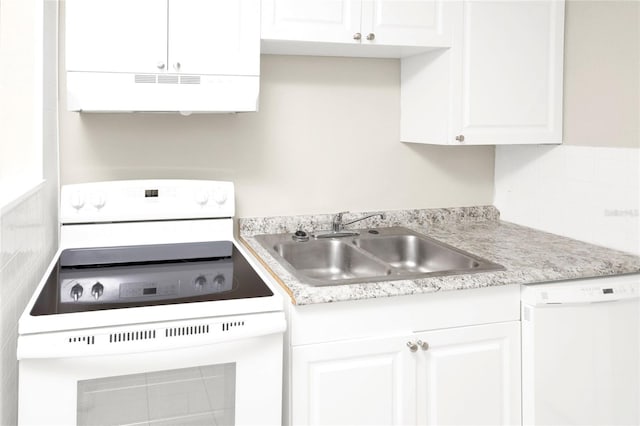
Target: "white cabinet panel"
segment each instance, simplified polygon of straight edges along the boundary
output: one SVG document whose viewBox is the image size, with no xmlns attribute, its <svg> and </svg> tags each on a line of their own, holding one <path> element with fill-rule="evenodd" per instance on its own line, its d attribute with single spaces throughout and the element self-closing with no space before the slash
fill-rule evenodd
<svg viewBox="0 0 640 426">
<path fill-rule="evenodd" d="M 444 9 L 445 5 L 445 0 L 365 0 L 363 11 L 362 27 L 363 43 L 370 42 L 387 45 L 424 46 L 433 46 L 446 45 L 451 42 L 451 25 L 446 25 Z M 371 33 L 375 35 L 374 40 L 368 41 L 366 36 Z"/>
<path fill-rule="evenodd" d="M 431 49 L 435 46 L 447 46 L 451 44 L 452 26 L 449 20 L 450 14 L 444 13 L 447 0 L 262 0 L 262 27 L 261 32 L 263 53 L 326 55 L 380 57 L 400 57 L 407 56 Z"/>
<path fill-rule="evenodd" d="M 254 0 L 170 0 L 168 33 L 169 71 L 193 74 L 239 75 L 259 75 L 259 2 Z"/>
<path fill-rule="evenodd" d="M 422 424 L 437 425 L 446 424 L 507 425 L 520 423 L 520 326 L 518 321 L 445 329 L 394 337 L 343 341 L 292 347 L 292 379 L 291 396 L 292 424 L 394 425 L 403 424 Z"/>
<path fill-rule="evenodd" d="M 563 10 L 558 7 L 561 3 L 552 1 L 526 1 L 510 2 L 470 1 L 464 3 L 461 62 L 462 78 L 461 108 L 456 108 L 453 125 L 465 138 L 465 143 L 484 143 L 561 142 L 561 110 L 563 41 L 562 26 Z"/>
<path fill-rule="evenodd" d="M 360 31 L 361 11 L 361 0 L 262 0 L 262 23 L 261 38 L 266 39 L 344 43 L 359 43 L 353 36 Z"/>
<path fill-rule="evenodd" d="M 167 36 L 167 0 L 66 0 L 66 68 L 70 71 L 137 72 L 160 72 L 159 66 L 164 67 L 166 62 Z"/>
<path fill-rule="evenodd" d="M 564 23 L 564 0 L 511 1 L 466 0 L 452 3 L 445 13 L 453 13 L 455 25 L 451 49 L 424 53 L 403 59 L 401 66 L 401 141 L 438 144 L 511 144 L 562 143 L 562 102 Z"/>
<path fill-rule="evenodd" d="M 449 424 L 504 425 L 520 423 L 520 367 L 519 322 L 515 322 L 449 329 L 419 334 L 415 337 L 429 344 L 429 349 L 423 352 L 418 360 L 418 423 L 434 425 Z"/>
<path fill-rule="evenodd" d="M 399 337 L 360 340 L 294 347 L 292 353 L 293 376 L 292 381 L 292 424 L 327 425 L 385 425 L 415 423 L 415 353 L 411 353 L 406 345 L 406 339 Z"/>
</svg>

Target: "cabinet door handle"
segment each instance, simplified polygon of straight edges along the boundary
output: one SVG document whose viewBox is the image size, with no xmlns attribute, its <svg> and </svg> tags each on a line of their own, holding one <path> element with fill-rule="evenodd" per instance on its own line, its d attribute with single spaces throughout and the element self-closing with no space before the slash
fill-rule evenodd
<svg viewBox="0 0 640 426">
<path fill-rule="evenodd" d="M 366 37 L 367 40 L 371 41 L 375 39 L 375 34 L 373 33 L 369 33 Z"/>
<path fill-rule="evenodd" d="M 429 344 L 420 340 L 419 339 L 416 343 L 421 349 L 425 351 L 429 349 Z"/>
<path fill-rule="evenodd" d="M 180 62 L 175 62 L 174 64 L 174 68 L 176 71 L 180 70 L 181 65 Z"/>
<path fill-rule="evenodd" d="M 411 352 L 416 352 L 418 349 L 418 345 L 415 343 L 410 341 L 406 344 L 407 346 Z"/>
<path fill-rule="evenodd" d="M 165 68 L 165 63 L 164 63 L 160 61 L 158 62 L 157 63 L 157 68 L 161 70 Z"/>
<path fill-rule="evenodd" d="M 465 138 L 464 135 L 459 135 L 455 137 L 455 140 L 460 142 L 464 142 Z"/>
<path fill-rule="evenodd" d="M 354 40 L 361 40 L 361 33 L 358 32 L 354 34 L 353 37 Z"/>
</svg>

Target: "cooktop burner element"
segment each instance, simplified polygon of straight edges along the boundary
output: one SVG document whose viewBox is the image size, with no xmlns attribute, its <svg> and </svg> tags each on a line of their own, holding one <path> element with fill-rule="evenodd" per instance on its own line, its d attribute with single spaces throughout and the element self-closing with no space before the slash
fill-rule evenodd
<svg viewBox="0 0 640 426">
<path fill-rule="evenodd" d="M 163 245 L 129 246 L 79 249 L 69 249 L 63 251 L 31 313 L 35 316 L 98 310 L 181 303 L 271 296 L 272 293 L 230 241 L 217 241 L 204 243 L 187 243 Z"/>
</svg>

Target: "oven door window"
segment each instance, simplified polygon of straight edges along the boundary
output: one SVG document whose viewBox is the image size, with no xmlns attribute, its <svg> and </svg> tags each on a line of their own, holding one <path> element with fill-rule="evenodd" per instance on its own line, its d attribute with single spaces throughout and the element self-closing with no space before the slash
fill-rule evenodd
<svg viewBox="0 0 640 426">
<path fill-rule="evenodd" d="M 236 363 L 228 363 L 215 365 L 168 370 L 78 381 L 77 424 L 82 425 L 229 425 L 235 424 Z"/>
</svg>

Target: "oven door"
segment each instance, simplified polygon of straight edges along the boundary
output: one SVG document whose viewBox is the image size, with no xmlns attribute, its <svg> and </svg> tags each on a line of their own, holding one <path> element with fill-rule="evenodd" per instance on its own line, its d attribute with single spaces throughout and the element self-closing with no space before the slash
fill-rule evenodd
<svg viewBox="0 0 640 426">
<path fill-rule="evenodd" d="M 282 358 L 282 333 L 285 324 L 280 324 L 271 334 L 247 336 L 239 339 L 178 347 L 165 350 L 139 350 L 141 342 L 132 342 L 133 347 L 103 355 L 22 358 L 19 362 L 20 385 L 19 392 L 19 425 L 230 425 L 281 424 Z M 91 340 L 77 344 L 90 346 Z"/>
</svg>

